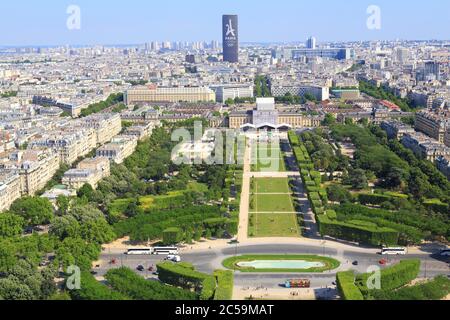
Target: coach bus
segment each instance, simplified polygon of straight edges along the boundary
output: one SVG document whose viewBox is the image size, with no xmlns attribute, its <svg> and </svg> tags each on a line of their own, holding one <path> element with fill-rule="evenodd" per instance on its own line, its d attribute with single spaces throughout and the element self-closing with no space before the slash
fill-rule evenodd
<svg viewBox="0 0 450 320">
<path fill-rule="evenodd" d="M 152 255 L 153 253 L 153 249 L 151 248 L 131 248 L 130 250 L 129 248 L 126 254 L 129 255 Z"/>
<path fill-rule="evenodd" d="M 152 254 L 155 255 L 178 255 L 178 248 L 174 246 L 175 247 L 154 247 L 153 250 Z"/>
<path fill-rule="evenodd" d="M 383 247 L 381 253 L 381 255 L 406 255 L 407 253 L 407 249 L 404 247 Z"/>
</svg>

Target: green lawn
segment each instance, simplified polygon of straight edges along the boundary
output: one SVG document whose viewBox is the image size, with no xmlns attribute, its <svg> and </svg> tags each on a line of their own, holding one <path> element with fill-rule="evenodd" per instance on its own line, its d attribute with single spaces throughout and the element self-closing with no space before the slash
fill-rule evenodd
<svg viewBox="0 0 450 320">
<path fill-rule="evenodd" d="M 258 158 L 258 162 L 252 166 L 252 171 L 255 172 L 284 172 L 286 171 L 286 167 L 284 159 L 281 155 L 277 157 L 262 158 Z"/>
<path fill-rule="evenodd" d="M 245 255 L 243 256 L 232 257 L 223 261 L 223 266 L 228 269 L 233 270 L 237 270 L 243 272 L 264 273 L 271 272 L 280 273 L 284 272 L 293 273 L 320 273 L 325 271 L 337 269 L 340 265 L 339 261 L 332 258 L 320 256 L 308 255 Z M 261 260 L 268 261 L 275 260 L 299 260 L 311 262 L 320 262 L 325 265 L 322 267 L 317 267 L 306 269 L 256 269 L 249 267 L 240 267 L 238 264 L 241 262 L 245 262 L 258 261 Z"/>
<path fill-rule="evenodd" d="M 297 221 L 295 213 L 279 213 L 275 214 L 271 213 L 250 213 L 249 237 L 296 237 L 300 236 L 300 230 Z"/>
<path fill-rule="evenodd" d="M 259 194 L 251 196 L 250 212 L 255 212 L 296 212 L 292 202 L 292 197 L 288 194 L 273 195 L 271 194 Z M 253 208 L 251 207 L 253 203 Z"/>
<path fill-rule="evenodd" d="M 155 196 L 152 195 L 139 197 L 139 200 L 141 203 L 140 207 L 145 210 L 150 209 L 164 209 L 164 206 L 158 205 L 161 203 L 168 203 L 169 199 L 174 199 L 183 195 L 183 194 L 188 191 L 205 192 L 209 191 L 207 185 L 196 182 L 190 182 L 186 190 L 174 191 L 170 192 L 165 195 Z M 112 203 L 109 207 L 109 211 L 113 214 L 120 214 L 124 212 L 127 208 L 129 204 L 134 200 L 130 199 L 124 198 L 126 199 L 118 199 L 112 202 Z"/>
<path fill-rule="evenodd" d="M 251 191 L 258 193 L 258 194 L 265 193 L 285 193 L 287 194 L 291 192 L 288 183 L 288 179 L 286 178 L 254 178 L 253 181 L 253 190 Z"/>
</svg>

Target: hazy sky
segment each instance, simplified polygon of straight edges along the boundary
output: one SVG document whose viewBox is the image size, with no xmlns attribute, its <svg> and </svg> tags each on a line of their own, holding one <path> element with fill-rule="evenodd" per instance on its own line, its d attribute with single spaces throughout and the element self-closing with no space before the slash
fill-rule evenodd
<svg viewBox="0 0 450 320">
<path fill-rule="evenodd" d="M 131 44 L 142 43 L 154 40 L 188 41 L 211 40 L 221 40 L 221 15 L 227 13 L 238 14 L 240 21 L 240 41 L 245 42 L 274 42 L 303 41 L 310 35 L 314 35 L 320 41 L 418 39 L 450 39 L 450 1 L 446 0 L 268 0 L 95 0 L 1 0 L 0 5 L 2 16 L 0 20 L 0 45 L 38 45 L 87 44 Z M 369 15 L 365 12 L 369 5 L 378 5 L 381 9 L 381 30 L 369 30 L 365 24 Z M 69 30 L 65 24 L 69 16 L 66 12 L 69 5 L 78 5 L 81 10 L 81 30 Z"/>
</svg>

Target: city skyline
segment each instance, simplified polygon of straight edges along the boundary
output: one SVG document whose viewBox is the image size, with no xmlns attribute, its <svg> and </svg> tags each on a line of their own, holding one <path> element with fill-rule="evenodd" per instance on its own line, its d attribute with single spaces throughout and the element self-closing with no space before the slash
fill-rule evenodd
<svg viewBox="0 0 450 320">
<path fill-rule="evenodd" d="M 240 39 L 241 43 L 254 42 L 304 42 L 311 34 L 321 42 L 392 40 L 446 40 L 450 39 L 450 33 L 446 25 L 446 14 L 450 9 L 450 4 L 437 0 L 431 0 L 425 4 L 409 5 L 405 7 L 406 1 L 397 1 L 391 4 L 387 0 L 369 1 L 352 0 L 343 5 L 335 1 L 323 0 L 314 2 L 282 0 L 275 8 L 269 1 L 258 2 L 251 0 L 244 3 L 234 0 L 211 7 L 204 1 L 193 1 L 186 3 L 179 1 L 168 3 L 148 3 L 138 0 L 134 0 L 122 6 L 106 6 L 105 1 L 90 2 L 83 0 L 72 3 L 66 1 L 56 5 L 45 0 L 38 4 L 19 1 L 3 4 L 4 12 L 11 12 L 0 21 L 0 27 L 10 32 L 0 35 L 0 46 L 9 46 L 105 45 L 134 44 L 143 43 L 155 40 L 186 41 L 219 40 L 221 36 L 221 26 L 220 19 L 223 14 L 237 14 L 240 18 Z M 381 11 L 381 29 L 369 29 L 366 25 L 370 15 L 366 10 L 372 5 L 377 5 Z M 72 17 L 74 12 L 69 9 L 72 4 L 80 8 L 79 28 L 67 28 L 68 19 Z"/>
</svg>

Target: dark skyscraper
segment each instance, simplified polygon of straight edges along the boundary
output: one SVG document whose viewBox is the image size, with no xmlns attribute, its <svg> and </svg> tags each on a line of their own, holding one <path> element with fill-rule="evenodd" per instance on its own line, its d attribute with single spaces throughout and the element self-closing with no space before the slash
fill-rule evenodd
<svg viewBox="0 0 450 320">
<path fill-rule="evenodd" d="M 238 22 L 238 15 L 223 15 L 223 51 L 224 61 L 232 63 L 238 63 L 239 45 Z"/>
</svg>

